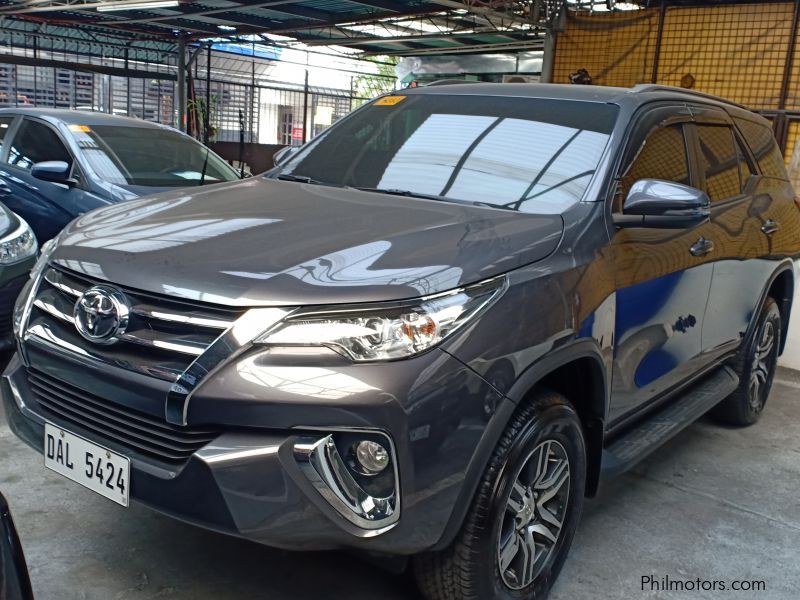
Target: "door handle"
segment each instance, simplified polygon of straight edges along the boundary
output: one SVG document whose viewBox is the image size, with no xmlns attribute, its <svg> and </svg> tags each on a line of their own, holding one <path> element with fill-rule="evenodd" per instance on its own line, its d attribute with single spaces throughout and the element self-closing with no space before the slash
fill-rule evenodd
<svg viewBox="0 0 800 600">
<path fill-rule="evenodd" d="M 689 248 L 691 254 L 696 257 L 704 256 L 714 251 L 714 242 L 701 237 Z"/>
<path fill-rule="evenodd" d="M 776 221 L 772 219 L 769 219 L 762 225 L 761 230 L 766 235 L 770 236 L 777 232 L 780 228 L 780 224 Z"/>
</svg>

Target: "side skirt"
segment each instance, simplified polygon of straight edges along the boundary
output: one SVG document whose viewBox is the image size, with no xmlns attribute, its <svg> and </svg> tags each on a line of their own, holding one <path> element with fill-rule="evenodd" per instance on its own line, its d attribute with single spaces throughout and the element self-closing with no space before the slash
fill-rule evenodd
<svg viewBox="0 0 800 600">
<path fill-rule="evenodd" d="M 735 391 L 739 383 L 739 378 L 729 367 L 723 366 L 683 393 L 680 398 L 655 412 L 607 445 L 602 454 L 601 478 L 605 479 L 625 472 L 634 466 Z"/>
</svg>

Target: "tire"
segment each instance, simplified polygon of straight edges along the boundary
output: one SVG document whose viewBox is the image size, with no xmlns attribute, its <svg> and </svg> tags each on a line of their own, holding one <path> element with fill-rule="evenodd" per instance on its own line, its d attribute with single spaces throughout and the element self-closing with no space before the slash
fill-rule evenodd
<svg viewBox="0 0 800 600">
<path fill-rule="evenodd" d="M 581 424 L 577 414 L 564 397 L 552 391 L 541 390 L 517 409 L 502 435 L 481 479 L 459 535 L 450 547 L 440 552 L 419 555 L 413 559 L 414 573 L 419 587 L 428 600 L 506 600 L 545 599 L 567 556 L 582 510 L 586 471 L 585 445 Z M 524 558 L 529 547 L 524 540 L 543 543 L 539 556 L 532 564 Z M 544 456 L 548 458 L 544 470 L 539 467 Z M 501 549 L 504 568 L 501 572 Z"/>
<path fill-rule="evenodd" d="M 748 426 L 757 422 L 762 413 L 770 391 L 777 366 L 778 352 L 781 343 L 782 329 L 782 321 L 778 303 L 772 298 L 768 296 L 760 312 L 754 334 L 744 351 L 739 354 L 732 366 L 741 380 L 737 390 L 714 408 L 711 413 L 714 418 L 723 423 L 736 426 Z"/>
</svg>

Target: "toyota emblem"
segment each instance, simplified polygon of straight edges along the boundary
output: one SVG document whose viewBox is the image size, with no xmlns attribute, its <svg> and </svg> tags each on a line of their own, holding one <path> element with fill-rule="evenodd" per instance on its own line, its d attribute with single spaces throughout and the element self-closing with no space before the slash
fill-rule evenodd
<svg viewBox="0 0 800 600">
<path fill-rule="evenodd" d="M 124 294 L 111 286 L 99 285 L 92 287 L 84 292 L 75 303 L 73 315 L 75 325 L 80 334 L 86 339 L 97 344 L 111 344 L 117 341 L 124 333 L 128 324 L 130 308 Z"/>
</svg>

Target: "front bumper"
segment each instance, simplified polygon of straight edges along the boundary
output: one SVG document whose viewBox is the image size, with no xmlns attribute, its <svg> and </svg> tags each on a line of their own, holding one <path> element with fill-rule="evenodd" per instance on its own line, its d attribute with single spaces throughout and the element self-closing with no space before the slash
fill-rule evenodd
<svg viewBox="0 0 800 600">
<path fill-rule="evenodd" d="M 15 434 L 42 453 L 44 420 L 131 457 L 131 498 L 169 515 L 200 526 L 280 548 L 312 550 L 351 547 L 367 551 L 410 555 L 440 545 L 457 505 L 466 501 L 472 492 L 463 483 L 471 462 L 483 460 L 477 449 L 487 430 L 482 408 L 488 403 L 495 405 L 500 398 L 478 375 L 443 351 L 436 350 L 413 360 L 374 365 L 332 364 L 324 368 L 281 363 L 264 351 L 253 352 L 224 368 L 196 391 L 189 409 L 189 425 L 214 423 L 221 432 L 180 464 L 168 464 L 146 455 L 113 438 L 46 412 L 30 384 L 28 371 L 17 354 L 11 360 L 0 384 L 8 422 Z M 309 477 L 297 455 L 297 445 L 322 438 L 334 431 L 365 430 L 384 432 L 393 441 L 399 481 L 399 519 L 384 531 L 366 529 L 343 517 Z M 25 350 L 33 366 L 103 397 L 109 402 L 135 403 L 137 394 L 149 410 L 165 397 L 162 389 L 149 389 L 123 369 L 89 364 L 65 353 L 46 352 L 29 345 Z"/>
</svg>

